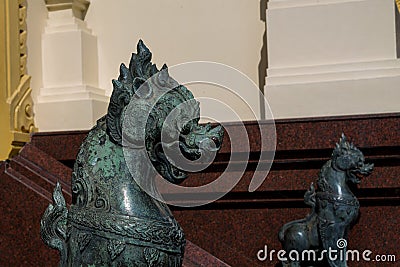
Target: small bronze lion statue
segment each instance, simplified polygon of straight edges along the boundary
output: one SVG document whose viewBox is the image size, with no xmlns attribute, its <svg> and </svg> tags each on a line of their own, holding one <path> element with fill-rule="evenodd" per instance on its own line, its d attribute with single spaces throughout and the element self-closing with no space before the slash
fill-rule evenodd
<svg viewBox="0 0 400 267">
<path fill-rule="evenodd" d="M 332 267 L 343 267 L 347 266 L 346 259 L 346 251 L 348 231 L 350 227 L 358 217 L 359 213 L 359 203 L 355 196 L 350 190 L 349 183 L 360 184 L 360 177 L 369 175 L 373 169 L 373 164 L 366 164 L 363 153 L 351 143 L 347 141 L 343 133 L 340 141 L 336 146 L 333 152 L 331 159 L 325 163 L 320 172 L 317 182 L 317 190 L 312 183 L 310 189 L 305 193 L 304 200 L 307 205 L 311 206 L 311 212 L 306 218 L 289 222 L 282 227 L 279 233 L 279 239 L 286 253 L 286 261 L 282 262 L 283 267 L 312 266 L 317 266 L 324 260 L 323 267 L 327 264 Z M 333 257 L 329 257 L 329 251 L 336 252 Z"/>
</svg>

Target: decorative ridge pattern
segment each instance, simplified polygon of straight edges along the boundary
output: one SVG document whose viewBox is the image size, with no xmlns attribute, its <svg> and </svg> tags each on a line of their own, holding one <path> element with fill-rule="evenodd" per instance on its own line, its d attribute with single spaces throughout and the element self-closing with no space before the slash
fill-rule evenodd
<svg viewBox="0 0 400 267">
<path fill-rule="evenodd" d="M 185 240 L 183 232 L 177 223 L 173 220 L 161 222 L 163 221 L 145 219 L 131 216 L 95 211 L 91 209 L 78 209 L 72 206 L 68 214 L 68 220 L 75 225 L 86 227 L 95 230 L 98 235 L 106 237 L 111 233 L 116 235 L 123 236 L 126 242 L 137 245 L 141 245 L 145 242 L 155 245 L 160 250 L 176 253 L 183 253 L 184 251 Z"/>
</svg>

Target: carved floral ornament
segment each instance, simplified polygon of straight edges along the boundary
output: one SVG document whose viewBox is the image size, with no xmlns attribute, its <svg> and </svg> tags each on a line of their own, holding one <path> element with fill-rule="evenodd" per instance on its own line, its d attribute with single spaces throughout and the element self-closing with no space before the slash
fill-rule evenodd
<svg viewBox="0 0 400 267">
<path fill-rule="evenodd" d="M 3 22 L 4 27 L 1 33 L 3 38 L 8 41 L 4 43 L 4 51 L 1 57 L 5 65 L 5 71 L 0 73 L 3 84 L 2 90 L 6 91 L 0 97 L 1 104 L 5 114 L 5 118 L 1 125 L 3 137 L 0 141 L 0 154 L 2 158 L 11 157 L 18 153 L 24 144 L 29 141 L 29 134 L 35 131 L 33 108 L 33 101 L 31 95 L 32 90 L 30 86 L 31 77 L 27 73 L 27 24 L 26 20 L 27 14 L 27 0 L 22 0 L 14 1 L 8 0 L 1 3 L 3 11 L 7 14 Z"/>
</svg>

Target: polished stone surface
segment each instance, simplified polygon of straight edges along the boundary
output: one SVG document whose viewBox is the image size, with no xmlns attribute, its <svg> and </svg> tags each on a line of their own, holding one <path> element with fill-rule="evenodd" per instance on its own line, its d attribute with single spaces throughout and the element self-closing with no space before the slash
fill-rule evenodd
<svg viewBox="0 0 400 267">
<path fill-rule="evenodd" d="M 303 217 L 309 210 L 303 203 L 303 196 L 310 183 L 316 179 L 320 168 L 330 156 L 338 135 L 343 132 L 364 152 L 367 162 L 376 163 L 373 173 L 361 183 L 358 190 L 354 191 L 360 202 L 360 219 L 350 232 L 348 248 L 369 249 L 375 253 L 396 254 L 399 250 L 400 196 L 400 114 L 384 114 L 344 117 L 277 121 L 277 149 L 275 161 L 267 178 L 259 189 L 252 193 L 246 192 L 255 166 L 250 163 L 243 178 L 230 194 L 215 203 L 194 209 L 173 208 L 174 215 L 186 233 L 186 238 L 203 249 L 232 266 L 274 266 L 278 261 L 260 263 L 255 254 L 266 245 L 272 249 L 281 249 L 277 236 L 277 232 L 284 222 Z M 1 236 L 0 249 L 2 256 L 0 266 L 7 266 L 8 259 L 15 266 L 21 266 L 23 262 L 31 261 L 37 263 L 31 266 L 45 266 L 43 259 L 54 263 L 49 266 L 55 266 L 58 261 L 58 255 L 43 245 L 39 237 L 39 226 L 33 234 L 29 230 L 38 225 L 41 214 L 51 199 L 51 191 L 45 191 L 46 198 L 40 197 L 39 191 L 30 189 L 17 178 L 12 178 L 2 169 L 1 174 L 3 186 L 0 203 L 10 203 L 18 212 L 6 212 L 6 204 L 0 204 L 4 219 L 7 223 Z M 35 165 L 42 171 L 41 177 L 46 180 L 56 173 L 62 179 L 70 179 L 71 168 L 65 168 L 73 165 L 80 143 L 88 132 L 34 133 L 30 144 L 21 153 L 21 157 Z M 216 178 L 224 168 L 229 151 L 229 143 L 226 139 L 215 163 L 203 173 L 191 175 L 186 185 L 196 184 L 200 180 L 205 182 Z M 258 130 L 254 122 L 247 122 L 247 127 L 253 152 L 257 152 L 259 140 Z M 33 214 L 29 218 L 36 221 L 23 222 L 23 214 Z M 349 266 L 364 267 L 366 262 L 352 262 Z M 25 251 L 22 245 L 26 244 L 29 239 L 30 248 Z M 396 266 L 390 263 L 380 263 L 379 266 Z M 24 228 L 16 227 L 21 222 Z M 191 258 L 187 252 L 184 257 Z M 47 171 L 52 175 L 44 175 Z M 252 157 L 250 162 L 257 157 Z M 26 169 L 32 169 L 30 165 Z"/>
</svg>

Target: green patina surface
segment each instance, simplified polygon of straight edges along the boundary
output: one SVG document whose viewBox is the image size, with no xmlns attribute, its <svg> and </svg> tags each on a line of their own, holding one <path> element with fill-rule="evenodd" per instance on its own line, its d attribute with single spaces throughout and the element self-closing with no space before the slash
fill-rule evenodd
<svg viewBox="0 0 400 267">
<path fill-rule="evenodd" d="M 168 160 L 164 147 L 180 152 L 189 160 L 196 160 L 203 154 L 219 149 L 224 134 L 221 127 L 199 126 L 200 109 L 199 104 L 187 88 L 179 84 L 171 78 L 165 65 L 159 71 L 151 61 L 151 53 L 144 44 L 140 41 L 128 67 L 121 63 L 119 78 L 113 81 L 114 90 L 111 97 L 107 115 L 99 120 L 82 144 L 75 163 L 72 179 L 72 205 L 68 211 L 59 185 L 57 185 L 53 196 L 54 202 L 48 208 L 42 218 L 41 225 L 41 237 L 47 245 L 60 251 L 60 266 L 181 266 L 183 257 L 185 242 L 183 231 L 173 217 L 167 205 L 147 193 L 157 192 L 154 182 L 157 172 L 165 179 L 173 183 L 179 183 L 187 177 L 186 172 Z M 144 184 L 150 191 L 144 190 Z"/>
</svg>

